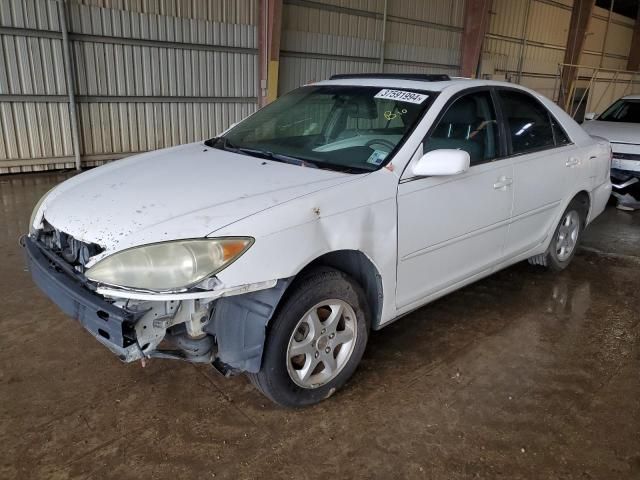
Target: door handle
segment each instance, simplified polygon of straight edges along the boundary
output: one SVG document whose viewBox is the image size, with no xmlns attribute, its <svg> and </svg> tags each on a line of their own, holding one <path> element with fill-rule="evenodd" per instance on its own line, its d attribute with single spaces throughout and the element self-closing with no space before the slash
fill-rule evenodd
<svg viewBox="0 0 640 480">
<path fill-rule="evenodd" d="M 497 182 L 493 184 L 493 188 L 497 190 L 504 190 L 513 183 L 513 179 L 505 176 L 501 176 L 497 181 Z"/>
<path fill-rule="evenodd" d="M 579 159 L 574 157 L 570 157 L 565 163 L 565 166 L 568 167 L 578 166 L 581 163 Z"/>
</svg>

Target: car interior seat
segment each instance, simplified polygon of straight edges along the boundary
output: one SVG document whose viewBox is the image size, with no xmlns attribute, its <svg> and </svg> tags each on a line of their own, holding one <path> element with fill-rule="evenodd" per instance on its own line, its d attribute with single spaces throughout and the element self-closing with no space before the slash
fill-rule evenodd
<svg viewBox="0 0 640 480">
<path fill-rule="evenodd" d="M 478 117 L 476 103 L 472 98 L 464 97 L 452 105 L 442 118 L 430 137 L 427 140 L 424 145 L 424 152 L 440 149 L 457 149 L 466 151 L 470 156 L 472 161 L 484 158 L 485 147 L 484 144 L 484 135 L 480 135 L 470 136 L 482 124 L 482 119 Z"/>
</svg>

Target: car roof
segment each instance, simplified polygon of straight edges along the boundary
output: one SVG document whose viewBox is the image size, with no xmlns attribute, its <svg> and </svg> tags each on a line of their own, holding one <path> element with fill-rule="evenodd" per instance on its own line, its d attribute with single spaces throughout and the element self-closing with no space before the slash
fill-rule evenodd
<svg viewBox="0 0 640 480">
<path fill-rule="evenodd" d="M 640 95 L 629 95 L 621 97 L 621 99 L 628 100 L 640 100 Z"/>
<path fill-rule="evenodd" d="M 339 85 L 368 86 L 386 88 L 391 88 L 421 90 L 436 92 L 441 92 L 448 88 L 453 87 L 458 89 L 462 87 L 469 88 L 484 86 L 498 86 L 516 88 L 526 91 L 531 91 L 519 85 L 507 82 L 479 79 L 472 79 L 460 77 L 453 77 L 449 80 L 443 81 L 432 81 L 414 80 L 391 78 L 379 78 L 362 76 L 357 78 L 343 78 L 332 80 L 325 80 L 313 83 L 313 85 Z"/>
</svg>

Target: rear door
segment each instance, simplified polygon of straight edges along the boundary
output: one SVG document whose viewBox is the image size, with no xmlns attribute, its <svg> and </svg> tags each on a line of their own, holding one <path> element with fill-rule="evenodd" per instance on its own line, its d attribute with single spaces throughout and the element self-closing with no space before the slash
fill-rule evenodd
<svg viewBox="0 0 640 480">
<path fill-rule="evenodd" d="M 513 89 L 498 89 L 498 94 L 503 118 L 505 122 L 509 152 L 513 160 L 514 200 L 512 218 L 504 251 L 507 257 L 517 256 L 539 245 L 544 241 L 562 207 L 562 202 L 577 179 L 577 171 L 585 163 L 566 134 L 544 105 L 527 92 Z"/>
</svg>

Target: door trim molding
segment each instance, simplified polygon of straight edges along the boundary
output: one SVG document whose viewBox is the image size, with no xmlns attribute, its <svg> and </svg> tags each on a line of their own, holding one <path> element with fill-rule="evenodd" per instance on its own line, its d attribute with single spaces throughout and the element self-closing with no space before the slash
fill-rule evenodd
<svg viewBox="0 0 640 480">
<path fill-rule="evenodd" d="M 478 235 L 484 233 L 491 231 L 509 224 L 512 219 L 508 218 L 498 222 L 466 233 L 462 235 L 445 240 L 433 245 L 412 252 L 400 258 L 400 261 L 408 260 L 434 251 L 470 238 Z"/>
</svg>

